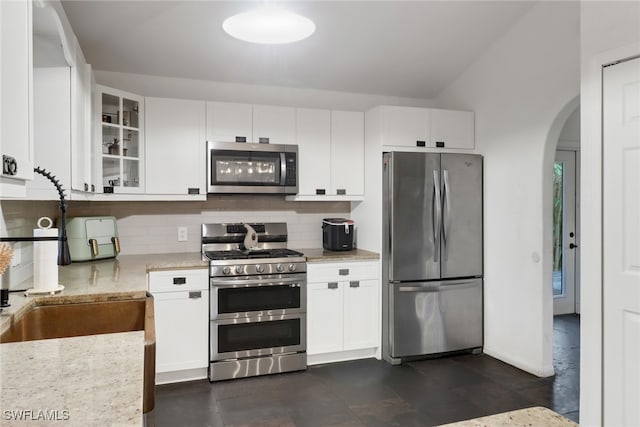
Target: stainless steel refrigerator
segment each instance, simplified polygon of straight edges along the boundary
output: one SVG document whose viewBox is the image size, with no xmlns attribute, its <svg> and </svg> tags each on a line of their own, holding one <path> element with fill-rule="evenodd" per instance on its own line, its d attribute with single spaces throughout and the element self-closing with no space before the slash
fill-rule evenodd
<svg viewBox="0 0 640 427">
<path fill-rule="evenodd" d="M 403 359 L 458 350 L 479 349 L 483 346 L 483 275 L 482 157 L 478 155 L 462 154 L 418 153 L 393 152 L 383 154 L 383 358 L 393 364 L 400 363 Z"/>
</svg>

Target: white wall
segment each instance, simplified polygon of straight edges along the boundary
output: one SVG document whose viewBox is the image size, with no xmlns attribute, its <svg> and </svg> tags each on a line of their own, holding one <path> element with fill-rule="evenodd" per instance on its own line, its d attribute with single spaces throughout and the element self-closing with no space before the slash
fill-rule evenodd
<svg viewBox="0 0 640 427">
<path fill-rule="evenodd" d="M 581 153 L 581 185 L 583 189 L 581 204 L 582 235 L 581 266 L 581 363 L 580 424 L 587 426 L 602 425 L 602 317 L 602 233 L 601 201 L 602 180 L 601 104 L 602 65 L 608 63 L 640 54 L 640 2 L 589 1 L 581 3 Z"/>
<path fill-rule="evenodd" d="M 580 147 L 580 108 L 576 108 L 567 120 L 562 129 L 558 141 L 557 148 L 577 151 Z"/>
<path fill-rule="evenodd" d="M 476 149 L 485 156 L 484 170 L 485 198 L 485 353 L 540 376 L 553 375 L 552 345 L 551 244 L 551 172 L 554 150 L 563 124 L 576 107 L 579 87 L 579 7 L 577 2 L 542 2 L 537 4 L 448 88 L 436 100 L 437 106 L 473 110 L 476 114 Z"/>
<path fill-rule="evenodd" d="M 95 74 L 97 83 L 146 96 L 209 100 L 258 104 L 264 104 L 344 110 L 364 111 L 374 106 L 383 104 L 431 107 L 433 102 L 423 99 L 395 97 L 322 90 L 290 88 L 285 87 L 239 84 L 210 81 L 102 71 L 96 69 Z"/>
</svg>

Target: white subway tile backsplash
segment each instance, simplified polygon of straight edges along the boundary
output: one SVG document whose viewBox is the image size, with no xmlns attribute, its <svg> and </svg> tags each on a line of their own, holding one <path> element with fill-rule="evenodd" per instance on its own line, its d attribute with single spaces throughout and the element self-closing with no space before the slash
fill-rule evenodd
<svg viewBox="0 0 640 427">
<path fill-rule="evenodd" d="M 99 216 L 112 215 L 116 217 L 123 254 L 171 253 L 200 251 L 201 223 L 246 222 L 287 222 L 290 248 L 319 248 L 322 244 L 321 222 L 324 217 L 349 217 L 351 208 L 349 202 L 288 202 L 283 197 L 230 195 L 226 196 L 210 196 L 206 202 L 69 202 L 68 216 Z M 44 216 L 59 217 L 58 203 L 51 201 L 2 201 L 0 207 L 0 236 L 30 236 L 38 218 Z M 29 277 L 32 271 L 32 244 L 21 244 L 21 264 L 11 269 L 2 279 L 8 281 L 10 286 Z M 188 241 L 177 242 L 177 229 L 180 225 L 188 228 Z"/>
</svg>

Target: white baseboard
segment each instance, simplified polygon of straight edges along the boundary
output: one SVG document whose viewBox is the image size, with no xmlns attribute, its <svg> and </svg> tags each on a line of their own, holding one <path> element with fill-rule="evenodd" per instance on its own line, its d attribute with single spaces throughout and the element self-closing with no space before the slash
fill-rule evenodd
<svg viewBox="0 0 640 427">
<path fill-rule="evenodd" d="M 307 365 L 313 365 L 346 361 L 368 358 L 380 358 L 376 356 L 377 348 L 369 348 L 367 349 L 362 349 L 321 354 L 307 355 Z"/>
<path fill-rule="evenodd" d="M 553 366 L 535 367 L 521 361 L 515 359 L 509 356 L 485 346 L 483 349 L 483 352 L 488 355 L 504 362 L 515 367 L 542 378 L 554 376 L 555 372 Z"/>
<path fill-rule="evenodd" d="M 156 385 L 166 384 L 180 382 L 196 380 L 201 379 L 208 378 L 208 368 L 203 368 L 187 369 L 185 370 L 168 372 L 156 373 L 156 379 L 155 381 Z"/>
</svg>

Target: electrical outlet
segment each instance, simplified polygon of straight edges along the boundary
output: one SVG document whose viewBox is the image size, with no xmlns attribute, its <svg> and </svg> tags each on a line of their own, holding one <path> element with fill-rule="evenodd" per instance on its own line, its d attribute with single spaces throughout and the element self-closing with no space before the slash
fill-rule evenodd
<svg viewBox="0 0 640 427">
<path fill-rule="evenodd" d="M 184 242 L 188 240 L 188 231 L 187 227 L 178 227 L 177 238 L 178 241 L 180 242 Z"/>
</svg>

